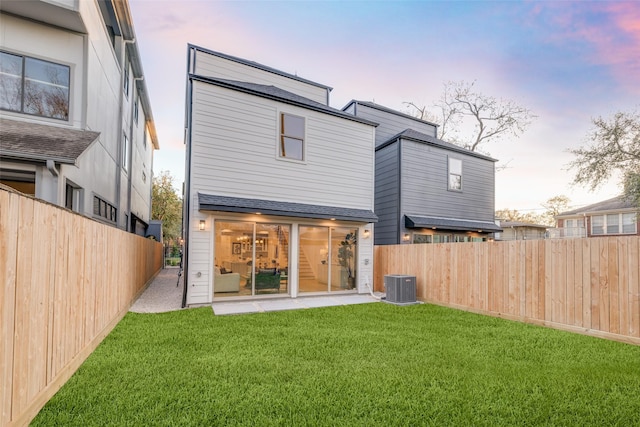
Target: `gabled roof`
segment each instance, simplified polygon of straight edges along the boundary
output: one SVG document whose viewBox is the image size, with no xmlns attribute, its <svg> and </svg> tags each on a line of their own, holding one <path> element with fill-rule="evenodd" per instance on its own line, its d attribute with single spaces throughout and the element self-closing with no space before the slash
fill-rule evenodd
<svg viewBox="0 0 640 427">
<path fill-rule="evenodd" d="M 373 126 L 378 126 L 378 124 L 368 120 L 362 119 L 342 111 L 282 89 L 272 85 L 265 85 L 247 82 L 216 78 L 213 78 L 190 74 L 189 78 L 193 80 L 211 84 L 270 99 L 298 106 L 353 121 Z"/>
<path fill-rule="evenodd" d="M 410 215 L 405 215 L 405 228 L 425 228 L 450 230 L 488 232 L 499 232 L 503 231 L 501 227 L 490 221 L 481 221 L 462 219 L 457 219 L 437 217 Z"/>
<path fill-rule="evenodd" d="M 405 139 L 414 141 L 443 148 L 448 150 L 466 154 L 467 155 L 490 161 L 497 162 L 498 160 L 470 150 L 466 149 L 463 147 L 447 142 L 426 134 L 411 129 L 407 129 L 393 136 L 388 140 L 377 147 L 376 146 L 376 151 L 389 145 L 400 139 Z"/>
<path fill-rule="evenodd" d="M 99 136 L 100 132 L 87 131 L 6 119 L 0 119 L 0 157 L 5 158 L 43 162 L 50 160 L 60 163 L 75 164 L 77 159 Z"/>
<path fill-rule="evenodd" d="M 328 86 L 309 80 L 300 77 L 283 71 L 272 68 L 262 64 L 219 52 L 211 50 L 191 44 L 187 44 L 189 49 L 193 48 L 194 49 L 208 54 L 222 58 L 268 72 L 285 77 L 305 83 L 322 88 L 326 89 L 331 92 L 332 88 Z"/>
<path fill-rule="evenodd" d="M 435 123 L 412 116 L 408 114 L 397 111 L 392 109 L 372 102 L 356 100 L 355 99 L 348 102 L 342 109 L 344 112 L 350 106 L 355 103 L 356 104 L 362 105 L 401 117 L 409 119 L 422 123 L 434 126 L 435 127 L 439 127 L 439 125 Z"/>
<path fill-rule="evenodd" d="M 629 200 L 628 200 L 623 196 L 619 196 L 606 200 L 580 208 L 568 211 L 562 212 L 555 217 L 571 216 L 612 211 L 633 211 L 639 209 Z"/>
<path fill-rule="evenodd" d="M 338 220 L 371 223 L 377 222 L 378 218 L 373 211 L 368 210 L 329 206 L 256 199 L 252 199 L 206 194 L 198 192 L 199 210 L 204 211 L 215 211 L 245 213 L 259 213 L 267 215 L 321 219 L 333 219 Z"/>
</svg>

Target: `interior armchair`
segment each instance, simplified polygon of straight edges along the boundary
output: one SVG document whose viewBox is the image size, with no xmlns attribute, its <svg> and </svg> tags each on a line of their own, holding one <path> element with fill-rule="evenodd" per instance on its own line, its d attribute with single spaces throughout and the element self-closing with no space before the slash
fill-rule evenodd
<svg viewBox="0 0 640 427">
<path fill-rule="evenodd" d="M 280 284 L 281 274 L 274 269 L 267 269 L 265 270 L 258 270 L 255 275 L 255 281 L 256 279 L 255 287 L 256 293 L 261 290 L 274 290 L 280 293 Z M 251 288 L 252 284 L 252 279 L 250 275 L 247 280 L 246 288 Z"/>
</svg>

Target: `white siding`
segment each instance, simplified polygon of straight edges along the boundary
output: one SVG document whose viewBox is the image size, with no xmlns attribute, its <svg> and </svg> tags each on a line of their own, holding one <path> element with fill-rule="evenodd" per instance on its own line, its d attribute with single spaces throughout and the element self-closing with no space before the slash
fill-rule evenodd
<svg viewBox="0 0 640 427">
<path fill-rule="evenodd" d="M 273 85 L 279 88 L 299 95 L 323 104 L 328 105 L 328 89 L 271 72 L 266 71 L 218 56 L 198 50 L 195 57 L 195 67 L 194 74 L 206 77 L 227 79 L 266 85 Z"/>
<path fill-rule="evenodd" d="M 194 83 L 191 152 L 191 194 L 201 192 L 222 195 L 365 209 L 373 209 L 373 137 L 374 127 L 359 123 L 199 82 Z M 288 161 L 278 158 L 278 116 L 281 111 L 305 117 L 306 131 L 306 159 L 304 163 Z"/>
</svg>

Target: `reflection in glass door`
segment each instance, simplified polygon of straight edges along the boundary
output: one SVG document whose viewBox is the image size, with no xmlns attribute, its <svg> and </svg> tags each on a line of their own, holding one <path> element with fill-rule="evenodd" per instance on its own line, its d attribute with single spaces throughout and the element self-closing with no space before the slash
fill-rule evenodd
<svg viewBox="0 0 640 427">
<path fill-rule="evenodd" d="M 231 222 L 215 221 L 215 267 L 213 280 L 214 298 L 225 297 L 251 296 L 267 294 L 289 294 L 288 277 L 289 243 L 290 225 L 244 222 Z"/>
<path fill-rule="evenodd" d="M 341 291 L 355 289 L 357 258 L 357 229 L 337 227 L 300 226 L 299 265 L 298 281 L 300 292 L 322 292 Z"/>
</svg>

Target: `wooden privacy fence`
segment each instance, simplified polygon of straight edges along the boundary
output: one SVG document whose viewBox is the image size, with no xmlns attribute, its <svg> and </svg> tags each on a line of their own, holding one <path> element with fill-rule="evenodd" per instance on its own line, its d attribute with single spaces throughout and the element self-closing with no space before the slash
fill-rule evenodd
<svg viewBox="0 0 640 427">
<path fill-rule="evenodd" d="M 0 187 L 0 425 L 23 425 L 28 423 L 48 400 L 66 381 L 126 313 L 133 301 L 162 267 L 162 244 L 122 231 L 30 197 Z"/>
<path fill-rule="evenodd" d="M 551 240 L 379 246 L 375 246 L 374 281 L 376 290 L 383 291 L 384 274 L 402 274 L 416 276 L 418 298 L 427 302 L 549 326 L 632 343 L 640 344 L 640 236 Z"/>
</svg>

